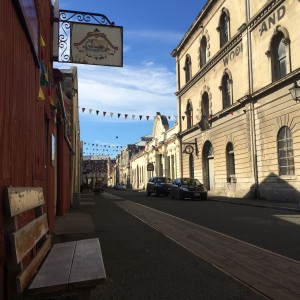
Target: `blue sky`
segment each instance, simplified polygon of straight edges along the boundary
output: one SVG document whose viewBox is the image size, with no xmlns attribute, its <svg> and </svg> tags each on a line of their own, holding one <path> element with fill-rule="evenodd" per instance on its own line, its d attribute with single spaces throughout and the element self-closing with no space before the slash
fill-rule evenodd
<svg viewBox="0 0 300 300">
<path fill-rule="evenodd" d="M 177 47 L 179 43 L 201 10 L 206 1 L 202 0 L 102 0 L 59 0 L 60 9 L 99 13 L 105 15 L 117 26 L 123 26 L 123 68 L 117 67 L 78 65 L 79 97 L 79 111 L 81 134 L 81 140 L 86 143 L 84 149 L 85 155 L 93 154 L 98 155 L 102 153 L 109 154 L 114 158 L 118 153 L 119 146 L 136 143 L 140 137 L 152 133 L 154 116 L 159 112 L 169 117 L 170 128 L 174 124 L 177 114 L 175 64 L 175 59 L 171 55 L 172 50 Z M 59 63 L 54 66 L 60 68 L 67 68 L 72 65 Z M 105 118 L 102 112 L 106 112 Z M 98 116 L 96 110 L 100 111 Z M 124 114 L 128 115 L 126 120 Z M 82 108 L 86 109 L 82 113 Z M 146 116 L 149 116 L 148 122 Z M 103 152 L 104 149 L 109 151 Z"/>
</svg>

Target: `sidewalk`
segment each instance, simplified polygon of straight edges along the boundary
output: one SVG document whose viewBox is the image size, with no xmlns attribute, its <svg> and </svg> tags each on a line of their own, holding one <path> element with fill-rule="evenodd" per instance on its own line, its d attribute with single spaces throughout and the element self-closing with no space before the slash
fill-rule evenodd
<svg viewBox="0 0 300 300">
<path fill-rule="evenodd" d="M 236 299 L 255 300 L 262 299 L 257 294 L 195 255 L 132 215 L 117 205 L 115 205 L 124 199 L 105 193 L 95 196 L 92 191 L 88 190 L 81 194 L 80 208 L 72 210 L 64 216 L 56 218 L 53 239 L 54 243 L 90 238 L 99 238 L 107 277 L 105 283 L 92 292 L 92 300 L 101 299 L 113 300 L 118 299 L 138 300 L 175 299 L 220 299 L 221 294 L 223 299 Z M 59 295 L 50 299 L 61 300 L 76 300 L 76 295 Z"/>
<path fill-rule="evenodd" d="M 208 200 L 212 201 L 216 201 L 229 203 L 241 205 L 245 205 L 258 207 L 262 207 L 275 209 L 287 211 L 300 212 L 300 199 L 299 202 L 278 202 L 266 200 L 247 199 L 241 198 L 233 198 L 221 196 L 215 194 L 211 192 L 208 192 Z"/>
</svg>

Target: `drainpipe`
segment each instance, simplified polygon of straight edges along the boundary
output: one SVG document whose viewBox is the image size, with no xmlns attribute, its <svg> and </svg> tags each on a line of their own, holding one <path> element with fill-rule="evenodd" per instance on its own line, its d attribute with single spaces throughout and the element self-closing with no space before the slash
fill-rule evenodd
<svg viewBox="0 0 300 300">
<path fill-rule="evenodd" d="M 258 200 L 258 187 L 259 183 L 258 178 L 257 153 L 256 138 L 256 130 L 254 106 L 254 100 L 250 97 L 253 93 L 253 80 L 252 57 L 252 47 L 250 33 L 247 26 L 246 30 L 247 38 L 247 45 L 248 67 L 248 87 L 250 98 L 250 127 L 251 132 L 252 156 L 253 171 L 254 181 L 254 198 Z M 245 0 L 246 10 L 246 18 L 247 24 L 248 24 L 251 17 L 251 11 L 250 13 L 251 5 L 251 0 Z"/>
</svg>

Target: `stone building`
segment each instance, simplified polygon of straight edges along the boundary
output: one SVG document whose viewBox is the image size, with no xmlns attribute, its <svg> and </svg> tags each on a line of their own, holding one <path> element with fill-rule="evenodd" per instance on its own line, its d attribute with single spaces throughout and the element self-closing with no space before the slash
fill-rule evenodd
<svg viewBox="0 0 300 300">
<path fill-rule="evenodd" d="M 145 145 L 145 149 L 132 157 L 130 162 L 131 180 L 132 187 L 138 189 L 145 189 L 148 181 L 152 176 L 163 176 L 175 179 L 179 174 L 179 166 L 180 156 L 177 136 L 178 128 L 177 124 L 170 129 L 167 117 L 159 113 L 155 116 L 152 135 L 153 136 L 152 140 Z"/>
<path fill-rule="evenodd" d="M 244 1 L 226 0 L 209 0 L 192 24 L 172 54 L 176 61 L 179 139 L 180 153 L 182 157 L 180 169 L 183 176 L 193 176 L 204 182 L 208 189 L 218 194 L 239 197 L 257 197 L 264 199 L 295 201 L 299 197 L 300 141 L 300 104 L 293 99 L 289 90 L 300 77 L 300 58 L 298 54 L 300 47 L 300 32 L 296 26 L 300 11 L 300 2 L 292 0 L 248 0 Z"/>
</svg>

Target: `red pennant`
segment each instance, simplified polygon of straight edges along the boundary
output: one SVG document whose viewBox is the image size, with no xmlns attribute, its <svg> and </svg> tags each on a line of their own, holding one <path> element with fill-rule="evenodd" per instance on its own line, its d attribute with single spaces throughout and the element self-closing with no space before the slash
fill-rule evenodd
<svg viewBox="0 0 300 300">
<path fill-rule="evenodd" d="M 103 116 L 107 115 L 106 114 L 105 110 L 104 112 L 103 110 Z"/>
<path fill-rule="evenodd" d="M 169 121 L 171 117 L 172 116 L 168 116 Z"/>
<path fill-rule="evenodd" d="M 82 112 L 86 111 L 85 110 L 85 108 L 82 108 Z"/>
<path fill-rule="evenodd" d="M 149 116 L 146 116 L 147 122 L 149 120 Z"/>
<path fill-rule="evenodd" d="M 128 115 L 129 114 L 125 114 L 125 119 L 127 119 Z"/>
</svg>

